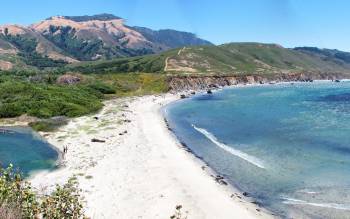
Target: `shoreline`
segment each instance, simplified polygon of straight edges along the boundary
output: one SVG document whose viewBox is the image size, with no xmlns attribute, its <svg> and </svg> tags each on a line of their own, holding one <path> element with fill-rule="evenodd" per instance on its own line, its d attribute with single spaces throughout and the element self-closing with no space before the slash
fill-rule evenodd
<svg viewBox="0 0 350 219">
<path fill-rule="evenodd" d="M 75 132 L 74 129 L 79 129 L 79 123 L 91 123 L 91 121 L 97 122 L 94 117 L 104 116 L 105 111 L 119 109 L 113 113 L 118 118 L 108 118 L 118 122 L 123 121 L 117 126 L 108 128 L 115 128 L 122 133 L 122 129 L 129 129 L 127 120 L 135 114 L 135 111 L 139 113 L 140 109 L 135 109 L 135 105 L 137 105 L 141 102 L 147 102 L 141 105 L 152 108 L 153 117 L 157 117 L 159 121 L 157 123 L 162 126 L 162 129 L 166 131 L 168 136 L 171 140 L 171 144 L 182 151 L 185 151 L 190 160 L 192 160 L 199 170 L 205 173 L 206 177 L 215 182 L 219 187 L 223 187 L 224 193 L 227 193 L 235 204 L 242 204 L 244 208 L 248 208 L 250 213 L 256 214 L 254 218 L 266 218 L 273 217 L 274 214 L 263 208 L 258 204 L 254 204 L 254 199 L 248 197 L 244 197 L 241 190 L 228 183 L 206 164 L 201 158 L 197 156 L 178 140 L 174 132 L 168 129 L 166 121 L 162 111 L 165 105 L 173 103 L 176 101 L 181 101 L 179 93 L 173 94 L 167 94 L 139 97 L 132 97 L 116 99 L 105 101 L 106 105 L 101 111 L 96 114 L 89 115 L 73 119 L 69 124 L 59 128 L 57 132 L 49 133 L 41 132 L 40 136 L 48 142 L 54 149 L 59 151 L 59 156 L 62 156 L 62 149 L 66 142 L 72 141 L 77 143 L 77 139 L 80 135 L 76 133 L 69 137 L 69 132 Z M 87 171 L 73 171 L 68 169 L 78 166 L 76 160 L 70 157 L 66 159 L 61 158 L 57 160 L 58 168 L 53 170 L 33 172 L 29 179 L 33 184 L 38 186 L 38 191 L 44 193 L 50 191 L 56 183 L 62 184 L 70 177 L 74 175 L 80 179 L 84 180 L 93 178 L 94 174 Z M 258 83 L 234 85 L 212 90 L 215 92 L 222 89 L 232 89 L 241 87 L 264 86 L 272 86 L 280 84 L 288 84 L 292 83 L 299 84 L 313 84 L 309 82 L 279 82 L 275 84 L 258 84 Z M 84 142 L 79 142 L 88 145 L 99 145 L 99 143 L 89 144 L 91 139 L 95 135 L 92 133 L 83 133 L 84 138 Z M 331 80 L 316 80 L 312 83 L 331 83 Z M 84 196 L 89 191 L 84 184 L 83 189 Z M 196 91 L 196 95 L 202 95 L 206 90 Z M 67 139 L 62 140 L 63 136 L 61 134 L 68 134 Z M 0 126 L 14 126 L 10 123 L 8 124 L 3 124 Z M 109 137 L 114 138 L 119 136 L 113 134 Z M 122 142 L 117 142 L 117 146 L 121 146 Z M 192 216 L 190 211 L 189 218 L 197 218 Z M 127 132 L 124 137 L 130 138 Z M 138 131 L 142 131 L 141 127 L 137 127 Z M 130 102 L 131 107 L 125 107 Z M 67 126 L 70 131 L 64 131 Z M 69 146 L 69 155 L 71 150 L 72 146 Z M 106 156 L 106 150 L 101 156 Z M 94 161 L 92 161 L 91 166 L 94 167 Z M 164 218 L 170 216 L 163 214 Z M 187 210 L 185 204 L 183 210 Z M 132 214 L 127 217 L 133 218 Z M 152 215 L 153 218 L 157 218 L 157 216 Z M 175 206 L 170 206 L 174 210 Z M 90 212 L 89 207 L 88 207 L 87 212 Z M 84 149 L 80 146 L 79 150 Z M 74 152 L 79 154 L 79 151 Z M 120 216 L 118 215 L 110 215 L 113 216 Z M 183 91 L 188 93 L 190 91 Z M 105 218 L 103 215 L 101 218 Z M 157 141 L 157 139 L 152 140 Z"/>
<path fill-rule="evenodd" d="M 183 149 L 180 143 L 173 134 L 167 128 L 161 111 L 163 106 L 179 99 L 179 95 L 171 94 L 118 99 L 106 101 L 105 106 L 99 114 L 86 116 L 74 119 L 54 133 L 40 133 L 49 143 L 60 149 L 69 144 L 68 153 L 63 161 L 62 165 L 58 170 L 39 172 L 32 176 L 30 180 L 33 186 L 43 193 L 51 191 L 56 183 L 62 184 L 70 177 L 75 175 L 78 179 L 84 197 L 87 216 L 95 218 L 168 218 L 174 213 L 176 205 L 182 205 L 184 216 L 188 210 L 188 218 L 274 218 L 267 211 L 250 202 L 239 191 L 229 184 L 221 185 L 209 174 L 216 175 L 208 166 L 203 172 L 202 166 L 207 166 L 193 154 Z M 106 140 L 106 143 L 91 143 L 91 137 Z M 97 123 L 107 123 L 100 127 Z M 100 118 L 95 121 L 94 116 Z M 100 128 L 96 132 L 95 128 Z"/>
</svg>

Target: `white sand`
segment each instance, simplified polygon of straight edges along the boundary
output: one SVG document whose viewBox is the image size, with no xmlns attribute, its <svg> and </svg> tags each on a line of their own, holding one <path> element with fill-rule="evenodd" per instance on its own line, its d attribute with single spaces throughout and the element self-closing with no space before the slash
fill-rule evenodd
<svg viewBox="0 0 350 219">
<path fill-rule="evenodd" d="M 203 164 L 191 154 L 185 151 L 168 130 L 160 112 L 161 106 L 174 100 L 178 97 L 169 94 L 161 96 L 150 96 L 131 99 L 123 99 L 107 101 L 103 110 L 96 115 L 88 116 L 75 119 L 55 133 L 48 135 L 44 134 L 50 143 L 61 149 L 68 144 L 68 153 L 65 157 L 63 167 L 56 171 L 36 173 L 31 180 L 33 185 L 43 191 L 50 191 L 55 183 L 62 183 L 76 173 L 86 201 L 86 215 L 92 218 L 105 218 L 132 219 L 140 218 L 153 219 L 160 218 L 165 219 L 170 217 L 174 212 L 176 205 L 183 205 L 183 212 L 188 211 L 188 219 L 231 219 L 270 218 L 268 214 L 256 211 L 257 207 L 237 197 L 238 193 L 229 186 L 220 185 L 211 177 L 209 172 L 202 169 Z M 106 140 L 106 143 L 91 143 L 92 138 Z M 128 134 L 120 135 L 118 134 L 126 130 Z M 132 122 L 124 122 L 125 118 Z M 99 117 L 97 121 L 93 116 Z M 129 107 L 123 107 L 126 103 Z"/>
</svg>

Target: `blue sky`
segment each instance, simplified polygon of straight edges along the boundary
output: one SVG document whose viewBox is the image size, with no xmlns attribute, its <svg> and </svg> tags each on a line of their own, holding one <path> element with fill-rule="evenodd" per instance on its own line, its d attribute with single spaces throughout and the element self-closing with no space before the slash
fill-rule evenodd
<svg viewBox="0 0 350 219">
<path fill-rule="evenodd" d="M 29 24 L 54 15 L 89 15 L 101 13 L 112 13 L 126 19 L 128 25 L 135 25 L 149 27 L 155 29 L 170 28 L 192 32 L 203 38 L 218 44 L 229 42 L 271 42 L 280 44 L 286 47 L 303 46 L 315 46 L 323 48 L 336 48 L 350 52 L 350 1 L 346 0 L 60 0 L 56 1 L 42 0 L 3 0 L 1 5 L 0 24 L 8 23 Z"/>
</svg>

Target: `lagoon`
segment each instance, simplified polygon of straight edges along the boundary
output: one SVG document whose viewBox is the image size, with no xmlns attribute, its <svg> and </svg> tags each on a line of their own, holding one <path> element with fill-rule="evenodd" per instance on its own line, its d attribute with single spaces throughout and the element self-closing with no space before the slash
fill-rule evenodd
<svg viewBox="0 0 350 219">
<path fill-rule="evenodd" d="M 54 169 L 56 166 L 56 162 L 58 158 L 59 153 L 48 143 L 30 128 L 26 127 L 1 127 L 2 130 L 8 130 L 4 133 L 0 133 L 0 162 L 3 167 L 7 167 L 9 164 L 13 164 L 15 168 L 19 170 L 24 176 L 29 176 L 31 173 L 42 170 Z"/>
</svg>

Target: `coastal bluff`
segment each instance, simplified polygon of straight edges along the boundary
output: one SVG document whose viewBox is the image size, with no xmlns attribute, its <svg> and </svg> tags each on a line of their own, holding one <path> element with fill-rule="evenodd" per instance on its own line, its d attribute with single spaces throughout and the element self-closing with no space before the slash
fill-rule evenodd
<svg viewBox="0 0 350 219">
<path fill-rule="evenodd" d="M 167 80 L 170 91 L 177 92 L 193 90 L 201 90 L 229 86 L 241 84 L 251 84 L 260 83 L 260 84 L 280 82 L 306 82 L 316 80 L 331 80 L 344 79 L 348 77 L 346 73 L 319 73 L 307 72 L 305 73 L 283 73 L 271 75 L 262 76 L 257 74 L 245 75 L 205 75 L 207 76 L 199 75 L 191 75 L 187 76 L 181 75 L 168 76 Z"/>
</svg>

